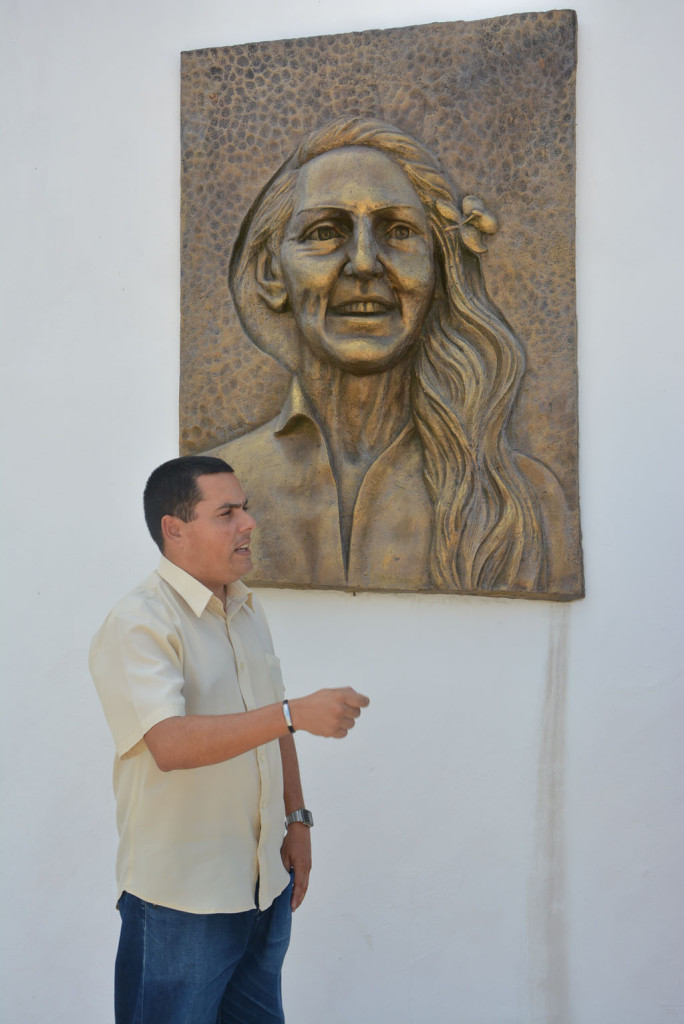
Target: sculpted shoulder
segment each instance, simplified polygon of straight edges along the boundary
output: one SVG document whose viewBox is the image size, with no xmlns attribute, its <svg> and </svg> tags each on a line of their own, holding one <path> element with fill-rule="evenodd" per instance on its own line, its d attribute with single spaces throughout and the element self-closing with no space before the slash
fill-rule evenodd
<svg viewBox="0 0 684 1024">
<path fill-rule="evenodd" d="M 549 467 L 537 459 L 518 452 L 515 455 L 518 468 L 530 483 L 539 503 L 543 524 L 547 566 L 549 596 L 553 595 L 575 597 L 583 595 L 583 584 L 578 595 L 577 562 L 579 555 L 579 524 L 570 512 L 564 493 L 558 479 Z"/>
<path fill-rule="evenodd" d="M 279 476 L 281 472 L 282 454 L 276 433 L 277 419 L 273 419 L 249 432 L 209 451 L 204 454 L 220 458 L 230 465 L 239 479 L 253 507 L 256 499 L 261 504 L 262 495 L 268 494 L 270 481 Z"/>
<path fill-rule="evenodd" d="M 267 458 L 276 448 L 275 433 L 277 417 L 270 421 L 241 436 L 231 440 L 204 453 L 224 460 L 232 467 L 241 480 L 245 469 L 252 464 Z"/>
<path fill-rule="evenodd" d="M 281 415 L 245 434 L 211 450 L 205 454 L 223 459 L 232 467 L 246 491 L 251 502 L 258 495 L 277 494 L 280 500 L 301 499 L 302 490 L 312 472 L 316 473 L 323 460 L 327 467 L 327 457 L 325 443 L 320 432 L 311 419 L 304 415 L 294 415 L 283 424 Z"/>
<path fill-rule="evenodd" d="M 520 452 L 515 452 L 517 466 L 532 486 L 535 492 L 548 509 L 550 514 L 562 516 L 567 513 L 567 504 L 560 484 L 557 477 L 549 467 L 544 463 L 531 456 L 526 455 Z"/>
</svg>

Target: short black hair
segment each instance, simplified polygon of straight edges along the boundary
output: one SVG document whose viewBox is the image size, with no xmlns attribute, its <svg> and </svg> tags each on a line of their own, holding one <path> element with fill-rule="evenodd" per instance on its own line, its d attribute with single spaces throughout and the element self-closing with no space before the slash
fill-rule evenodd
<svg viewBox="0 0 684 1024">
<path fill-rule="evenodd" d="M 201 493 L 197 481 L 199 476 L 223 473 L 232 473 L 233 469 L 226 461 L 210 456 L 195 455 L 176 458 L 163 463 L 152 472 L 146 484 L 143 499 L 145 519 L 152 538 L 163 554 L 164 548 L 161 521 L 164 515 L 171 515 L 189 523 L 194 517 L 195 507 L 201 499 Z"/>
</svg>

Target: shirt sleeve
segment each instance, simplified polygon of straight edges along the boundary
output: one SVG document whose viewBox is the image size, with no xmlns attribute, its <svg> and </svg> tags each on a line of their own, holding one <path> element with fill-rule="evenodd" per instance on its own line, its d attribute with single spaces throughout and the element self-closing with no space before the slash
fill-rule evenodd
<svg viewBox="0 0 684 1024">
<path fill-rule="evenodd" d="M 178 637 L 167 628 L 150 623 L 145 624 L 114 612 L 108 618 L 93 640 L 90 652 L 90 669 L 120 759 L 139 753 L 136 748 L 148 730 L 165 719 L 186 714 L 183 687 L 182 648 Z"/>
</svg>

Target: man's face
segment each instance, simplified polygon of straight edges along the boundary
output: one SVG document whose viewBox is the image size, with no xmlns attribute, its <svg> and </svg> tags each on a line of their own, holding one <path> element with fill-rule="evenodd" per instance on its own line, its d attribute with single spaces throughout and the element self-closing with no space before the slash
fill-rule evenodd
<svg viewBox="0 0 684 1024">
<path fill-rule="evenodd" d="M 173 519 L 179 531 L 179 542 L 171 547 L 167 544 L 164 548 L 170 559 L 213 591 L 222 600 L 226 585 L 240 579 L 251 569 L 250 538 L 256 523 L 246 509 L 246 497 L 237 477 L 229 472 L 199 476 L 197 482 L 202 497 L 195 507 L 193 519 L 187 523 Z"/>
<path fill-rule="evenodd" d="M 301 337 L 317 357 L 356 374 L 382 372 L 397 364 L 418 339 L 434 293 L 433 243 L 427 215 L 414 189 L 400 167 L 387 155 L 366 147 L 350 147 L 325 153 L 306 164 L 299 172 L 294 207 L 280 252 L 280 267 Z"/>
</svg>

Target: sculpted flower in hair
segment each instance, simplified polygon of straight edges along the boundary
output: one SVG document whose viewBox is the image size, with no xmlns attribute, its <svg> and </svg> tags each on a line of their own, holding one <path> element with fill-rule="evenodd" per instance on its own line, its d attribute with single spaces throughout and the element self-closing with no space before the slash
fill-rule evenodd
<svg viewBox="0 0 684 1024">
<path fill-rule="evenodd" d="M 244 219 L 231 259 L 230 288 L 243 326 L 255 344 L 277 358 L 294 375 L 290 394 L 280 417 L 214 451 L 236 466 L 260 522 L 253 580 L 278 585 L 506 593 L 561 592 L 566 569 L 561 526 L 567 513 L 558 482 L 546 466 L 512 448 L 506 429 L 524 369 L 523 347 L 487 293 L 481 263 L 487 240 L 498 228 L 496 219 L 477 195 L 460 197 L 427 148 L 393 126 L 368 118 L 341 118 L 308 134 L 261 192 Z"/>
<path fill-rule="evenodd" d="M 462 201 L 460 213 L 453 205 L 437 201 L 436 206 L 446 221 L 453 221 L 453 226 L 449 226 L 445 229 L 458 231 L 461 241 L 471 252 L 480 255 L 488 251 L 482 237 L 483 234 L 492 235 L 498 230 L 498 224 L 494 216 L 479 197 L 468 195 Z"/>
</svg>

